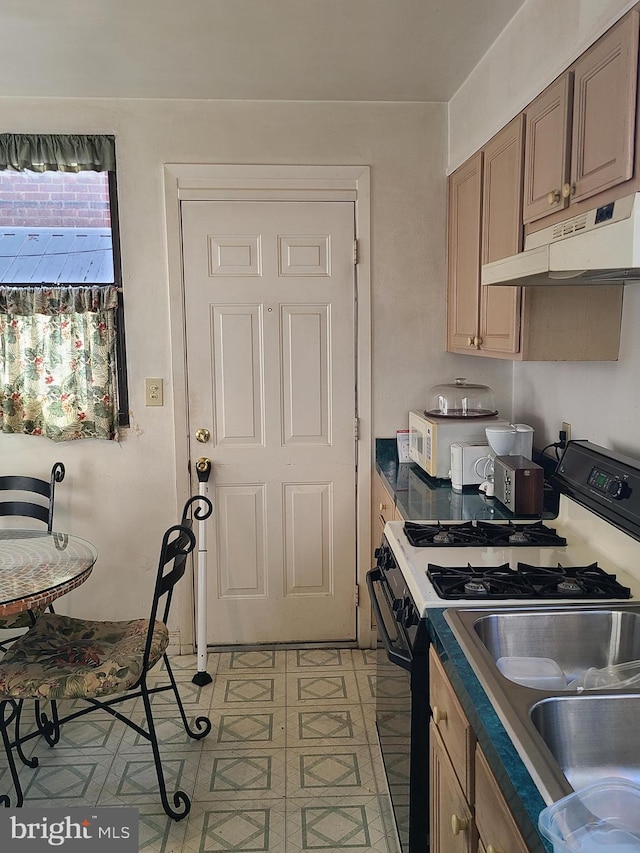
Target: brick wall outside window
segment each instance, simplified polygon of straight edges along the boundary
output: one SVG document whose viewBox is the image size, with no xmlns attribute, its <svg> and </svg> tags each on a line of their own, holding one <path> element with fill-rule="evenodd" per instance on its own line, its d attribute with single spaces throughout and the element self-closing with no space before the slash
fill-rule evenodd
<svg viewBox="0 0 640 853">
<path fill-rule="evenodd" d="M 67 227 L 111 227 L 109 207 L 108 176 L 106 172 L 86 172 L 74 173 L 48 172 L 40 173 L 3 170 L 0 174 L 0 226 Z"/>
</svg>

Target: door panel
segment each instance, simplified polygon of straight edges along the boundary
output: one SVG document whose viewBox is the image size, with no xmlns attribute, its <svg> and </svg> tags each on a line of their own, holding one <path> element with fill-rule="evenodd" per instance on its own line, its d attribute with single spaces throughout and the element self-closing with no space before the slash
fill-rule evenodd
<svg viewBox="0 0 640 853">
<path fill-rule="evenodd" d="M 220 202 L 186 201 L 182 205 L 191 459 L 206 455 L 213 461 L 210 491 L 216 504 L 208 535 L 208 616 L 210 644 L 348 640 L 355 638 L 355 366 L 354 208 L 351 202 Z M 207 445 L 193 442 L 195 430 L 202 427 L 211 430 L 212 440 Z"/>
<path fill-rule="evenodd" d="M 212 311 L 212 338 L 214 342 L 214 387 L 216 396 L 215 415 L 215 439 L 218 445 L 264 445 L 264 432 L 262 415 L 264 399 L 263 395 L 260 332 L 262 327 L 260 305 L 249 306 L 213 306 Z"/>
</svg>

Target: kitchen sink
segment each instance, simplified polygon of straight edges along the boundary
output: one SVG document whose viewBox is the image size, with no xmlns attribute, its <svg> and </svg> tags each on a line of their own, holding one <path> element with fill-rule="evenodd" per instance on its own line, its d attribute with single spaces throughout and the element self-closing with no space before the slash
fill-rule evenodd
<svg viewBox="0 0 640 853">
<path fill-rule="evenodd" d="M 638 729 L 638 713 L 640 697 L 636 695 L 589 695 L 549 698 L 534 704 L 530 711 L 530 718 L 573 788 L 578 789 L 607 776 L 622 776 L 640 784 L 640 739 L 637 735 Z"/>
<path fill-rule="evenodd" d="M 640 712 L 640 686 L 616 691 L 612 686 L 582 692 L 560 683 L 541 682 L 545 687 L 527 685 L 505 677 L 497 663 L 502 657 L 513 661 L 551 659 L 557 663 L 570 683 L 591 668 L 599 669 L 640 660 L 640 604 L 622 604 L 602 606 L 587 605 L 530 607 L 450 608 L 444 612 L 448 623 L 545 801 L 551 803 L 595 779 L 608 776 L 622 776 L 640 783 L 640 739 L 637 735 Z"/>
<path fill-rule="evenodd" d="M 594 610 L 575 609 L 558 611 L 514 612 L 493 612 L 473 619 L 473 629 L 495 662 L 504 657 L 549 658 L 557 662 L 569 681 L 579 677 L 590 667 L 601 668 L 630 661 L 640 660 L 640 613 L 606 608 Z"/>
</svg>

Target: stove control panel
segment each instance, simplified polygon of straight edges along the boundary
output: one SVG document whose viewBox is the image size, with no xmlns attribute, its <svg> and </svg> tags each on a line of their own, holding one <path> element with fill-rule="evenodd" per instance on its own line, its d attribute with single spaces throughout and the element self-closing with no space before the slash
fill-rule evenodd
<svg viewBox="0 0 640 853">
<path fill-rule="evenodd" d="M 588 484 L 597 490 L 617 500 L 622 500 L 630 495 L 630 487 L 628 481 L 619 476 L 613 475 L 595 466 L 592 470 L 588 480 Z"/>
<path fill-rule="evenodd" d="M 640 541 L 640 461 L 584 441 L 569 441 L 553 477 L 554 484 L 562 491 Z"/>
</svg>

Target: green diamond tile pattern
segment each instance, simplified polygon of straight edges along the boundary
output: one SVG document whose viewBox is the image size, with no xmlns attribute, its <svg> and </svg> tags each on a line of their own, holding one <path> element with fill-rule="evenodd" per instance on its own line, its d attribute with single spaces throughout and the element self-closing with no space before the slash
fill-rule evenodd
<svg viewBox="0 0 640 853">
<path fill-rule="evenodd" d="M 302 835 L 303 849 L 317 849 L 333 847 L 344 848 L 369 848 L 371 843 L 364 806 L 355 806 L 337 807 L 302 807 Z"/>
<path fill-rule="evenodd" d="M 217 677 L 211 704 L 212 709 L 221 709 L 242 706 L 277 705 L 282 707 L 285 703 L 285 673 L 276 673 L 270 674 L 259 671 L 245 674 L 221 674 Z"/>
<path fill-rule="evenodd" d="M 334 649 L 301 649 L 293 651 L 292 657 L 295 662 L 294 666 L 296 669 L 330 667 L 334 668 L 346 666 L 351 666 L 348 650 Z"/>
<path fill-rule="evenodd" d="M 239 800 L 233 803 L 206 804 L 195 804 L 190 817 L 182 853 L 213 853 L 218 850 L 227 853 L 286 853 L 284 832 L 285 822 L 285 808 L 283 800 L 267 802 L 263 805 L 257 797 L 255 800 Z"/>
<path fill-rule="evenodd" d="M 248 670 L 275 671 L 284 671 L 285 653 L 272 650 L 249 650 L 245 651 L 237 651 L 221 654 L 220 658 L 219 673 L 230 672 L 236 673 Z"/>
<path fill-rule="evenodd" d="M 331 671 L 330 669 L 318 669 L 306 672 L 287 673 L 287 706 L 298 705 L 302 706 L 331 705 L 360 704 L 361 701 L 355 672 L 346 670 Z"/>
<path fill-rule="evenodd" d="M 251 797 L 258 802 L 285 797 L 285 748 L 257 748 L 254 743 L 251 749 L 230 748 L 226 750 L 203 751 L 198 772 L 195 791 L 195 800 L 200 802 L 235 800 Z"/>
<path fill-rule="evenodd" d="M 387 853 L 394 848 L 387 845 L 387 833 L 382 814 L 382 800 L 376 796 L 349 799 L 334 797 L 321 798 L 313 800 L 293 798 L 287 800 L 287 853 L 300 853 L 313 850 L 329 853 L 345 853 L 349 851 L 367 851 L 371 853 Z"/>
<path fill-rule="evenodd" d="M 241 714 L 233 715 L 229 714 L 221 715 L 220 720 L 217 739 L 219 743 L 228 742 L 269 742 L 273 739 L 274 729 L 274 717 L 270 712 L 263 714 Z"/>
</svg>

